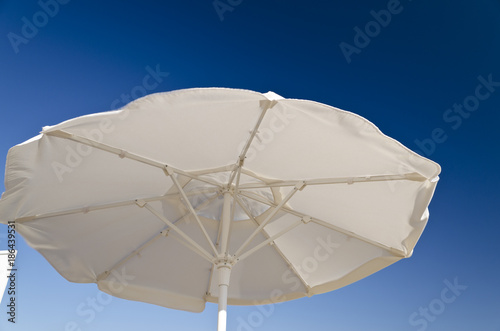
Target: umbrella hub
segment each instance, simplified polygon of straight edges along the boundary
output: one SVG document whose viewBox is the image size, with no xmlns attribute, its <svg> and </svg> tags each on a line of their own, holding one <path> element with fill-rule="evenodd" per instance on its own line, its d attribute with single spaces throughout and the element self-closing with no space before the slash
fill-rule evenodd
<svg viewBox="0 0 500 331">
<path fill-rule="evenodd" d="M 226 254 L 224 255 L 218 256 L 218 257 L 215 263 L 213 264 L 215 264 L 217 268 L 224 267 L 232 268 L 236 263 L 238 261 L 235 255 Z"/>
<path fill-rule="evenodd" d="M 222 216 L 223 197 L 226 192 L 230 194 L 231 204 L 234 208 L 232 221 L 240 221 L 249 220 L 248 212 L 255 218 L 260 216 L 270 209 L 270 205 L 259 202 L 257 199 L 252 199 L 247 196 L 249 195 L 272 202 L 281 200 L 279 192 L 275 192 L 268 187 L 262 187 L 247 189 L 241 189 L 246 184 L 260 184 L 265 185 L 265 182 L 260 178 L 254 175 L 246 174 L 242 173 L 238 183 L 234 182 L 228 185 L 231 173 L 229 171 L 209 173 L 199 176 L 201 180 L 193 179 L 183 187 L 188 197 L 190 202 L 200 216 L 215 220 L 220 220 Z M 216 187 L 215 183 L 219 184 Z"/>
</svg>

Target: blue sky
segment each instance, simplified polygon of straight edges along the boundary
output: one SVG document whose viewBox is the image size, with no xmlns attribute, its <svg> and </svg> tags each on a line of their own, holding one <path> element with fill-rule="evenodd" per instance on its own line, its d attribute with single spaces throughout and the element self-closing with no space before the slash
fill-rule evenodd
<svg viewBox="0 0 500 331">
<path fill-rule="evenodd" d="M 357 113 L 376 124 L 385 133 L 442 165 L 442 175 L 430 208 L 430 221 L 412 257 L 345 288 L 326 294 L 276 305 L 262 312 L 254 307 L 229 307 L 229 330 L 454 330 L 500 331 L 500 289 L 499 234 L 500 134 L 500 0 L 316 1 L 278 1 L 220 0 L 218 13 L 212 1 L 59 1 L 39 1 L 0 1 L 0 173 L 4 171 L 5 157 L 9 148 L 37 134 L 44 127 L 81 115 L 109 110 L 123 105 L 122 94 L 141 96 L 143 79 L 151 70 L 159 72 L 156 86 L 149 93 L 196 87 L 233 87 L 265 92 L 271 90 L 285 97 L 311 99 Z M 193 314 L 115 298 L 103 302 L 95 285 L 72 284 L 63 279 L 44 259 L 18 236 L 17 324 L 8 323 L 5 311 L 6 294 L 0 308 L 0 330 L 69 330 L 72 322 L 82 330 L 214 330 L 217 306 L 210 304 L 202 314 Z M 0 249 L 5 249 L 7 228 L 0 227 Z M 443 300 L 442 292 L 451 285 L 454 297 Z M 368 31 L 368 36 L 356 36 L 358 29 Z M 31 31 L 26 22 L 39 24 Z M 380 15 L 381 10 L 391 13 L 391 17 Z M 340 45 L 350 50 L 346 57 Z"/>
</svg>

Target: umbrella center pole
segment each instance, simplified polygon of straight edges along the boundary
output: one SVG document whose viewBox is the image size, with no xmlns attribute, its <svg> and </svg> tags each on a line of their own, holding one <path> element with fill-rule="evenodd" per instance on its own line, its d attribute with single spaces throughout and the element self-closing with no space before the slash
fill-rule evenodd
<svg viewBox="0 0 500 331">
<path fill-rule="evenodd" d="M 227 308 L 228 290 L 232 265 L 227 249 L 230 234 L 229 232 L 231 219 L 231 195 L 228 189 L 224 193 L 224 201 L 221 220 L 221 243 L 219 260 L 216 265 L 219 277 L 218 288 L 219 292 L 218 299 L 218 331 L 226 331 L 227 315 Z"/>
<path fill-rule="evenodd" d="M 219 278 L 219 284 L 218 307 L 218 331 L 226 331 L 227 315 L 227 305 L 228 291 L 231 269 L 231 264 L 227 263 L 228 262 L 218 263 L 217 267 Z"/>
</svg>

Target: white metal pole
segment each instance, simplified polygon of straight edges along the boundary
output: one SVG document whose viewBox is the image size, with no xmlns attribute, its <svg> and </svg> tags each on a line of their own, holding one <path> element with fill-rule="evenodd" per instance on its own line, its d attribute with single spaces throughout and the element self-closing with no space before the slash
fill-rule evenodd
<svg viewBox="0 0 500 331">
<path fill-rule="evenodd" d="M 227 302 L 229 282 L 230 277 L 231 267 L 229 264 L 218 264 L 219 280 L 219 284 L 218 307 L 218 331 L 226 331 L 227 315 Z"/>
<path fill-rule="evenodd" d="M 227 302 L 229 282 L 231 270 L 231 264 L 226 261 L 219 261 L 217 268 L 219 275 L 219 284 L 218 307 L 218 331 L 226 331 L 227 315 Z M 221 239 L 220 256 L 224 258 L 227 257 L 227 251 L 231 218 L 231 194 L 227 190 L 224 194 L 224 201 L 221 219 Z"/>
<path fill-rule="evenodd" d="M 224 200 L 222 214 L 222 224 L 221 239 L 220 254 L 224 255 L 228 254 L 227 249 L 229 237 L 229 231 L 231 219 L 230 220 L 231 208 L 231 194 L 227 190 L 224 194 Z"/>
</svg>

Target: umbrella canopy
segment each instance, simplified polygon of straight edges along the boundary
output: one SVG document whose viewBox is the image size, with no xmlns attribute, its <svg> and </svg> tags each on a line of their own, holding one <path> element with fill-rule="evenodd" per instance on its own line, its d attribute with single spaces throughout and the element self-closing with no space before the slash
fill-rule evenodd
<svg viewBox="0 0 500 331">
<path fill-rule="evenodd" d="M 79 117 L 43 129 L 41 134 L 11 149 L 7 157 L 5 191 L 0 201 L 0 220 L 4 223 L 15 221 L 17 230 L 33 248 L 39 251 L 63 277 L 72 282 L 97 284 L 101 290 L 118 297 L 194 312 L 203 311 L 206 302 L 219 302 L 220 330 L 225 328 L 225 304 L 249 305 L 284 301 L 334 290 L 363 278 L 403 258 L 409 257 L 428 220 L 427 208 L 438 180 L 439 165 L 418 155 L 380 132 L 376 126 L 358 115 L 316 102 L 283 98 L 271 92 L 265 94 L 244 90 L 210 88 L 182 90 L 145 96 L 120 110 Z"/>
</svg>

